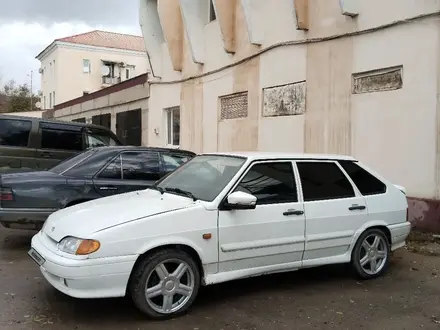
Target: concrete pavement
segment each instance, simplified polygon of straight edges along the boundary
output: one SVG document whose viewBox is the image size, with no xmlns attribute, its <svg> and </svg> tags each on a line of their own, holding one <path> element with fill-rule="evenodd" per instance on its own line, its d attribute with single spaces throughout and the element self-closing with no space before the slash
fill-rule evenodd
<svg viewBox="0 0 440 330">
<path fill-rule="evenodd" d="M 0 228 L 0 330 L 19 329 L 124 329 L 175 330 L 258 329 L 384 329 L 388 330 L 417 329 L 440 329 L 440 257 L 427 256 L 402 250 L 393 255 L 391 266 L 386 276 L 376 280 L 365 282 L 356 281 L 344 266 L 325 267 L 250 279 L 204 288 L 189 314 L 177 319 L 161 322 L 152 322 L 136 311 L 129 299 L 85 300 L 72 299 L 58 292 L 47 284 L 35 264 L 27 255 L 32 232 L 13 231 Z"/>
</svg>

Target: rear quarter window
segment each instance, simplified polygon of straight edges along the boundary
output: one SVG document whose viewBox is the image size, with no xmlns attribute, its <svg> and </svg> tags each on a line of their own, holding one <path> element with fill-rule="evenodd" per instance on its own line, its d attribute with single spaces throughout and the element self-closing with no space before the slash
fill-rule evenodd
<svg viewBox="0 0 440 330">
<path fill-rule="evenodd" d="M 363 196 L 382 194 L 386 192 L 386 185 L 381 181 L 377 178 L 361 167 L 353 161 L 338 161 L 341 166 L 350 177 Z"/>
</svg>

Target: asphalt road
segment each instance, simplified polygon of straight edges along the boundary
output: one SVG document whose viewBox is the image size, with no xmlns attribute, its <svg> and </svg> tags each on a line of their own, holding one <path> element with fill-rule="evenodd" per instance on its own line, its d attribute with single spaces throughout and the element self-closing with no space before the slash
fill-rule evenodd
<svg viewBox="0 0 440 330">
<path fill-rule="evenodd" d="M 129 299 L 87 300 L 72 299 L 51 288 L 42 277 L 35 263 L 26 256 L 32 232 L 11 231 L 0 228 L 0 329 L 119 329 L 179 330 L 254 329 L 376 329 L 396 330 L 409 329 L 440 329 L 440 257 L 426 256 L 402 250 L 395 253 L 389 272 L 382 278 L 365 282 L 357 282 L 343 266 L 325 267 L 250 279 L 204 288 L 191 311 L 185 316 L 170 321 L 152 322 L 136 311 Z"/>
</svg>

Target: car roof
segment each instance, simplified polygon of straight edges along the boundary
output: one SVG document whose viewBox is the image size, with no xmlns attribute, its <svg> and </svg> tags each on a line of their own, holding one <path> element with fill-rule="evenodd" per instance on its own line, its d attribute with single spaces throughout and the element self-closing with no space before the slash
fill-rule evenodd
<svg viewBox="0 0 440 330">
<path fill-rule="evenodd" d="M 139 146 L 122 145 L 120 146 L 106 146 L 93 148 L 93 149 L 101 151 L 109 151 L 107 152 L 116 151 L 122 151 L 126 150 L 133 151 L 148 151 L 167 152 L 171 152 L 179 154 L 188 154 L 195 155 L 195 153 L 191 151 L 187 150 L 172 148 L 157 147 Z"/>
<path fill-rule="evenodd" d="M 269 152 L 218 152 L 216 153 L 206 153 L 203 155 L 218 155 L 236 157 L 241 157 L 246 158 L 252 161 L 254 160 L 275 159 L 305 159 L 328 160 L 339 160 L 358 161 L 351 156 L 334 154 L 296 153 Z"/>
<path fill-rule="evenodd" d="M 37 117 L 19 116 L 13 115 L 13 113 L 9 113 L 5 114 L 0 114 L 0 119 L 9 119 L 22 120 L 26 120 L 42 122 L 51 123 L 64 124 L 73 126 L 77 126 L 91 128 L 97 128 L 102 129 L 109 130 L 107 127 L 93 124 L 76 122 L 70 121 L 66 121 L 54 119 L 46 119 Z"/>
</svg>

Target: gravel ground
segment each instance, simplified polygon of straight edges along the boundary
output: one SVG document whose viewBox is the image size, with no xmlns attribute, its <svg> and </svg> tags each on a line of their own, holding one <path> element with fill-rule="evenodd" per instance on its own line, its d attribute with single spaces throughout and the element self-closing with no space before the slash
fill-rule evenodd
<svg viewBox="0 0 440 330">
<path fill-rule="evenodd" d="M 225 329 L 376 329 L 397 330 L 408 329 L 440 329 L 440 257 L 419 252 L 415 249 L 402 249 L 395 253 L 388 274 L 382 278 L 365 282 L 358 282 L 350 274 L 345 266 L 324 267 L 261 277 L 203 288 L 192 310 L 185 316 L 170 321 L 152 322 L 136 311 L 129 299 L 79 300 L 67 297 L 49 286 L 42 277 L 35 263 L 26 256 L 33 232 L 12 231 L 0 227 L 0 330 L 17 329 L 135 329 L 164 330 Z"/>
</svg>

